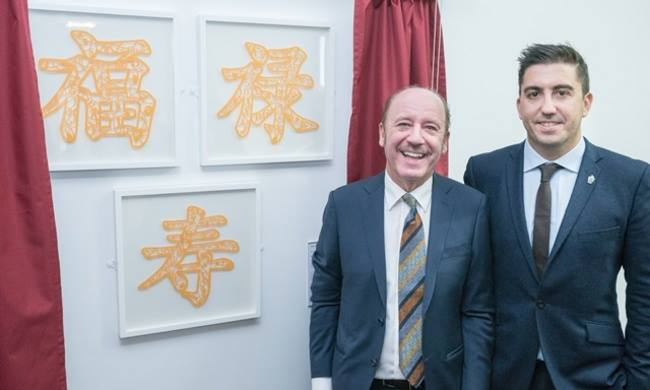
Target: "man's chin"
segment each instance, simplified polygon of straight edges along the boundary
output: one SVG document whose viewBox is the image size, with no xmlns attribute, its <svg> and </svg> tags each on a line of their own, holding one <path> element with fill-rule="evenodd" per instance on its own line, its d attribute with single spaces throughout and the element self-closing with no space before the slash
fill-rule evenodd
<svg viewBox="0 0 650 390">
<path fill-rule="evenodd" d="M 552 136 L 548 136 L 538 137 L 537 140 L 537 144 L 538 144 L 543 148 L 558 148 L 562 146 L 564 142 L 564 141 L 561 137 L 554 135 Z"/>
<path fill-rule="evenodd" d="M 416 188 L 422 184 L 430 177 L 433 172 L 429 173 L 425 168 L 421 170 L 414 170 L 404 171 L 400 172 L 400 181 L 410 189 L 404 189 L 409 191 Z"/>
</svg>

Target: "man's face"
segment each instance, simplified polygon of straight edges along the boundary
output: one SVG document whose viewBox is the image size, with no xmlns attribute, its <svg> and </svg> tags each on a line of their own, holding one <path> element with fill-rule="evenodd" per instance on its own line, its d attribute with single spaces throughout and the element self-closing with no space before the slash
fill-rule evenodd
<svg viewBox="0 0 650 390">
<path fill-rule="evenodd" d="M 395 96 L 387 112 L 385 121 L 379 125 L 379 143 L 384 149 L 387 162 L 386 170 L 393 181 L 406 191 L 411 191 L 425 182 L 433 173 L 435 165 L 441 156 L 447 149 L 448 134 L 445 125 L 445 111 L 442 100 L 429 90 L 418 88 L 411 88 L 403 91 Z"/>
<path fill-rule="evenodd" d="M 588 113 L 593 98 L 591 92 L 583 96 L 582 88 L 577 76 L 576 65 L 563 63 L 539 64 L 531 66 L 524 73 L 517 102 L 518 115 L 526 129 L 529 144 L 542 156 L 550 160 L 555 160 L 571 150 L 579 141 L 581 137 L 581 121 Z"/>
</svg>

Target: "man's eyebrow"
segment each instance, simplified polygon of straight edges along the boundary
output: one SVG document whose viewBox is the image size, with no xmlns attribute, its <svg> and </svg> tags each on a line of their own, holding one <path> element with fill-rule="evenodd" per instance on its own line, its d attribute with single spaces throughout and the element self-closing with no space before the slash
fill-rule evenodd
<svg viewBox="0 0 650 390">
<path fill-rule="evenodd" d="M 528 86 L 523 89 L 524 92 L 534 91 L 538 91 L 542 89 L 541 87 L 535 86 Z"/>
<path fill-rule="evenodd" d="M 565 89 L 574 90 L 574 86 L 567 84 L 560 84 L 552 87 L 553 90 Z M 528 86 L 523 89 L 523 92 L 538 91 L 544 89 L 538 86 Z"/>
</svg>

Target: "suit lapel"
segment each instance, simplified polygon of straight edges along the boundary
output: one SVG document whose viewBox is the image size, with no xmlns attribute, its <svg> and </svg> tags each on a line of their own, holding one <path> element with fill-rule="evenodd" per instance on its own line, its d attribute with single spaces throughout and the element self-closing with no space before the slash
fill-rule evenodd
<svg viewBox="0 0 650 390">
<path fill-rule="evenodd" d="M 539 280 L 535 265 L 526 222 L 523 195 L 523 153 L 524 143 L 522 143 L 511 152 L 510 158 L 506 164 L 506 182 L 508 197 L 509 207 L 516 237 L 521 251 L 529 266 L 530 270 L 536 279 Z"/>
<path fill-rule="evenodd" d="M 431 301 L 435 288 L 436 276 L 437 272 L 444 248 L 453 213 L 453 204 L 450 199 L 449 193 L 451 189 L 446 178 L 435 175 L 433 181 L 429 229 L 429 234 L 427 248 L 427 256 L 425 280 L 425 287 L 423 307 L 423 312 L 426 312 Z"/>
<path fill-rule="evenodd" d="M 596 163 L 600 157 L 595 147 L 585 139 L 585 150 L 574 188 L 563 218 L 553 247 L 549 256 L 549 263 L 552 261 L 566 240 L 598 182 L 597 180 L 600 170 Z M 595 181 L 589 180 L 590 175 L 595 179 Z"/>
<path fill-rule="evenodd" d="M 365 184 L 364 188 L 366 192 L 366 196 L 363 207 L 363 221 L 365 228 L 366 240 L 370 253 L 376 282 L 381 301 L 385 309 L 386 295 L 386 275 L 385 254 L 384 231 L 384 173 L 374 177 Z"/>
</svg>

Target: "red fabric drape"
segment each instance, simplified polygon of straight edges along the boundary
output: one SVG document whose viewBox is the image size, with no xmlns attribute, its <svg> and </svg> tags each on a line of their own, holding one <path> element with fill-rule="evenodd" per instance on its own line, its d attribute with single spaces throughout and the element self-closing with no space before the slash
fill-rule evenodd
<svg viewBox="0 0 650 390">
<path fill-rule="evenodd" d="M 432 88 L 446 98 L 444 55 L 438 0 L 356 0 L 354 20 L 354 65 L 352 107 L 348 144 L 347 177 L 349 183 L 377 173 L 385 169 L 385 157 L 383 151 L 378 144 L 378 127 L 384 102 L 395 90 L 411 85 L 418 85 Z M 437 172 L 446 175 L 448 170 L 447 156 L 443 155 L 436 168 Z"/>
<path fill-rule="evenodd" d="M 50 182 L 45 148 L 43 124 L 38 95 L 36 76 L 31 44 L 26 0 L 0 0 L 0 390 L 64 390 L 66 386 L 59 265 Z"/>
</svg>

